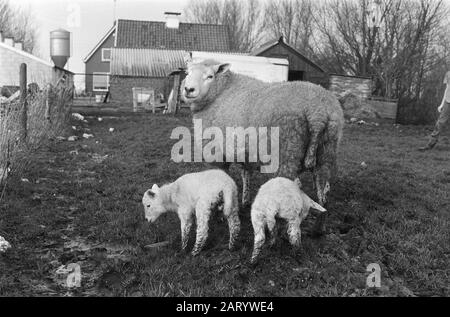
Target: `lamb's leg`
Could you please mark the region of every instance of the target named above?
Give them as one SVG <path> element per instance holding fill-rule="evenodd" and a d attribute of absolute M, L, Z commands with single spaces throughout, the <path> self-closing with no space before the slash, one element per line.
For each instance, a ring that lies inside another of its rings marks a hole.
<path fill-rule="evenodd" d="M 313 174 L 315 187 L 317 192 L 318 202 L 321 206 L 327 209 L 327 193 L 329 192 L 330 188 L 329 178 L 325 176 L 323 172 L 319 170 L 315 170 Z M 313 231 L 313 236 L 319 236 L 323 235 L 324 231 L 324 226 L 326 219 L 328 213 L 321 213 L 317 216 Z"/>
<path fill-rule="evenodd" d="M 311 169 L 315 167 L 316 165 L 316 155 L 319 142 L 320 141 L 320 137 L 325 127 L 325 123 L 317 123 L 313 124 L 310 130 L 310 139 L 304 163 L 305 168 L 307 169 Z"/>
<path fill-rule="evenodd" d="M 246 206 L 250 205 L 250 179 L 251 174 L 250 170 L 249 170 L 244 167 L 241 171 L 242 181 L 243 186 L 242 197 L 242 206 Z"/>
<path fill-rule="evenodd" d="M 187 215 L 185 214 L 181 214 L 180 212 L 181 232 L 181 248 L 183 252 L 186 248 L 188 243 L 189 235 L 192 225 L 193 221 L 192 220 L 192 214 Z"/>
<path fill-rule="evenodd" d="M 211 215 L 211 211 L 209 207 L 206 202 L 199 202 L 196 207 L 196 220 L 197 224 L 196 241 L 194 247 L 192 251 L 192 255 L 195 256 L 201 251 L 205 244 L 208 236 L 208 232 L 209 220 Z"/>
<path fill-rule="evenodd" d="M 252 209 L 252 214 L 251 216 L 252 220 L 252 224 L 254 231 L 254 245 L 251 259 L 251 263 L 254 264 L 258 261 L 257 260 L 258 256 L 264 244 L 265 240 L 265 229 L 266 223 L 264 217 L 258 212 L 254 212 Z"/>

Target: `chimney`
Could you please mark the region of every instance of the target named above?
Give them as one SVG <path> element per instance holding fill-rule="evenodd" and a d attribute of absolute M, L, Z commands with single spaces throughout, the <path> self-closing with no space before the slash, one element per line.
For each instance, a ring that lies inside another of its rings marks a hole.
<path fill-rule="evenodd" d="M 14 47 L 14 38 L 10 37 L 6 37 L 4 38 L 4 42 L 7 46 L 8 45 L 12 47 Z"/>
<path fill-rule="evenodd" d="M 179 27 L 179 16 L 182 14 L 178 12 L 165 12 L 166 22 L 166 27 L 169 28 L 178 29 Z"/>
<path fill-rule="evenodd" d="M 20 42 L 16 42 L 14 43 L 14 47 L 19 50 L 23 50 L 23 42 L 19 41 Z"/>

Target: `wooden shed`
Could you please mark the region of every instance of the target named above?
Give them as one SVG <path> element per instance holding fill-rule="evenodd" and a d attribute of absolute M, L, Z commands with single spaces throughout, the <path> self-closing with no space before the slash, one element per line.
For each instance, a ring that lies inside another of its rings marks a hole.
<path fill-rule="evenodd" d="M 289 62 L 289 66 L 288 81 L 294 81 L 298 80 L 303 81 L 307 81 L 327 87 L 328 83 L 328 77 L 326 71 L 298 50 L 283 41 L 283 37 L 281 37 L 277 40 L 268 42 L 251 53 L 251 55 L 275 58 L 286 58 Z"/>

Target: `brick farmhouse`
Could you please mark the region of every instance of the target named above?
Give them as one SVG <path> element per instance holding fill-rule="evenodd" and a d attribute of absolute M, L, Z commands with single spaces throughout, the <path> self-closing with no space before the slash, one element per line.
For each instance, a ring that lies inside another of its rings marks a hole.
<path fill-rule="evenodd" d="M 209 24 L 182 23 L 177 20 L 177 14 L 167 13 L 168 18 L 166 22 L 141 21 L 118 19 L 113 26 L 85 58 L 85 85 L 86 92 L 96 94 L 105 94 L 109 91 L 109 97 L 111 101 L 132 105 L 132 87 L 143 87 L 151 89 L 157 94 L 163 94 L 167 99 L 171 86 L 169 75 L 172 71 L 184 66 L 184 61 L 183 57 L 187 51 L 230 52 L 229 32 L 226 26 Z"/>

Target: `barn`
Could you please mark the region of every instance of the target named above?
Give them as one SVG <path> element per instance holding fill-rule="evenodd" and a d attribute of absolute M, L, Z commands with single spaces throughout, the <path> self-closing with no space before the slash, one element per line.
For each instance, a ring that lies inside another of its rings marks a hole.
<path fill-rule="evenodd" d="M 277 40 L 273 40 L 268 42 L 251 52 L 251 55 L 275 58 L 286 58 L 289 62 L 288 81 L 297 81 L 295 80 L 307 81 L 327 87 L 329 82 L 327 73 L 324 69 L 308 58 L 302 53 L 284 41 L 282 36 Z"/>
<path fill-rule="evenodd" d="M 151 90 L 155 97 L 161 94 L 167 98 L 173 85 L 173 78 L 168 76 L 171 72 L 185 66 L 184 59 L 186 52 L 181 50 L 169 50 L 138 48 L 113 48 L 111 51 L 111 60 L 110 85 L 109 89 L 111 98 L 114 102 L 118 102 L 124 105 L 131 105 L 133 101 L 133 91 L 140 88 Z"/>
<path fill-rule="evenodd" d="M 227 27 L 223 25 L 187 23 L 179 22 L 179 13 L 166 12 L 166 21 L 145 21 L 118 19 L 113 26 L 85 58 L 85 89 L 88 94 L 103 95 L 109 92 L 111 101 L 123 103 L 131 103 L 132 87 L 147 87 L 158 93 L 167 93 L 168 74 L 173 70 L 181 66 L 179 61 L 183 62 L 182 56 L 187 51 L 224 52 L 230 52 L 230 39 Z"/>
<path fill-rule="evenodd" d="M 359 114 L 363 113 L 359 110 L 363 108 L 371 115 L 360 118 L 371 119 L 376 118 L 379 120 L 390 122 L 395 122 L 397 114 L 397 100 L 387 100 L 380 98 L 376 98 L 372 96 L 372 77 L 353 76 L 346 74 L 331 74 L 318 65 L 304 54 L 284 41 L 283 36 L 277 40 L 273 40 L 266 43 L 252 52 L 251 54 L 255 56 L 261 56 L 273 58 L 286 58 L 289 62 L 288 81 L 308 81 L 322 86 L 328 89 L 336 95 L 339 99 L 349 96 L 353 96 L 357 98 L 356 106 Z"/>

